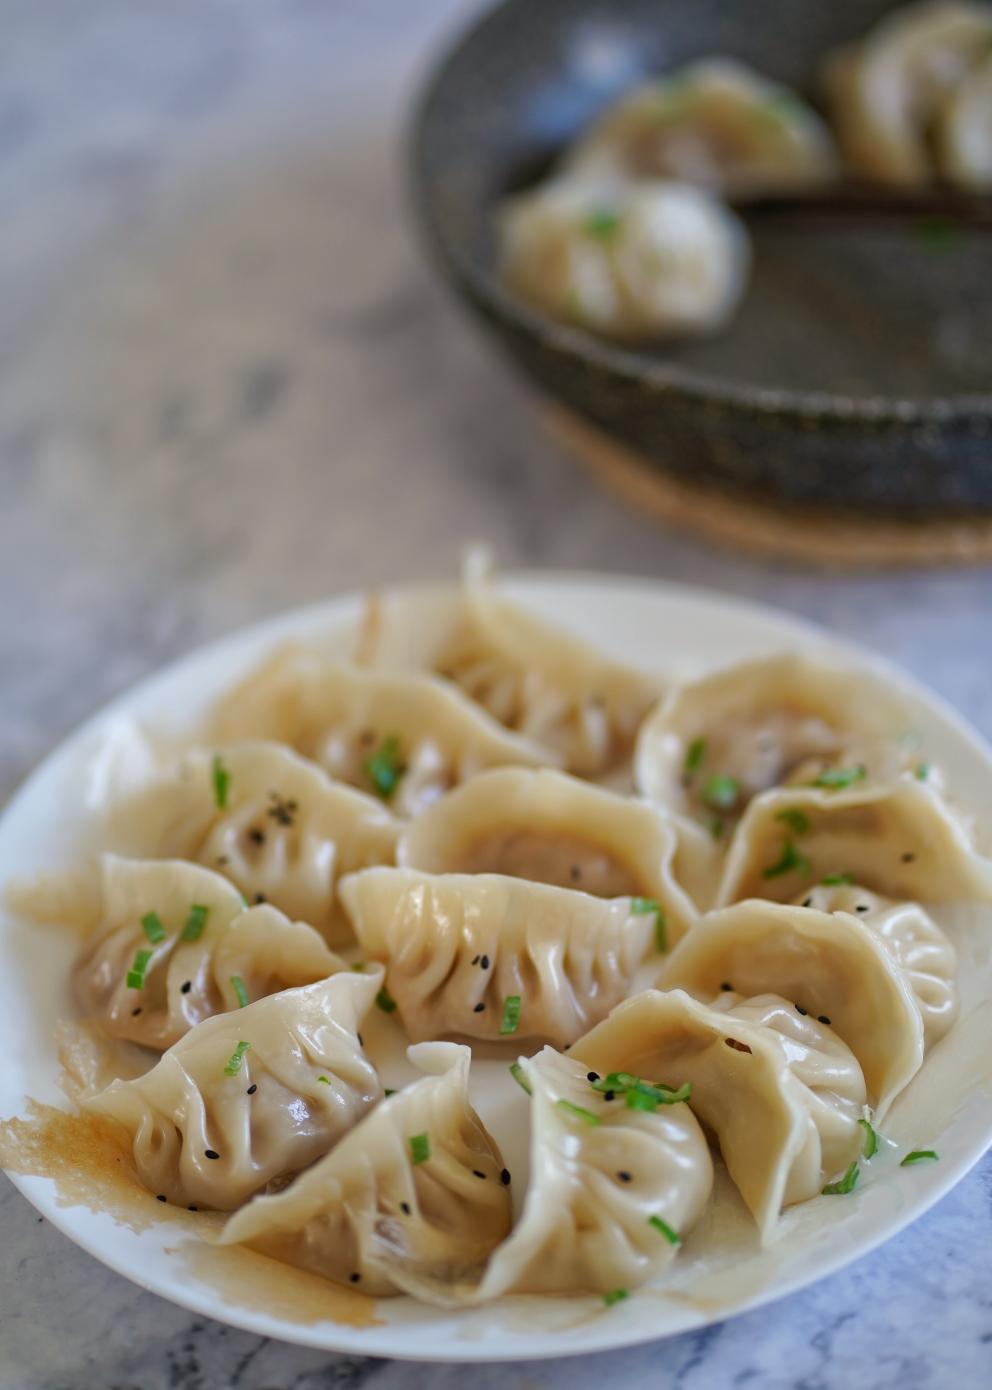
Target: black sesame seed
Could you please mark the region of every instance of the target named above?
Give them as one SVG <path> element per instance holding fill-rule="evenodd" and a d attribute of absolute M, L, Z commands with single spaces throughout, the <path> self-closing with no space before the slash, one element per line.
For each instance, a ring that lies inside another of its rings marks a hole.
<path fill-rule="evenodd" d="M 729 982 L 723 982 L 720 987 L 722 991 L 732 991 L 734 986 Z"/>
<path fill-rule="evenodd" d="M 803 1016 L 807 1016 L 808 1011 L 800 1005 L 796 1004 L 795 1006 L 798 1013 Z"/>
<path fill-rule="evenodd" d="M 611 1089 L 604 1091 L 603 1096 L 604 1100 L 611 1101 L 615 1099 L 615 1091 Z"/>
<path fill-rule="evenodd" d="M 802 905 L 807 908 L 811 906 L 813 901 L 812 897 L 807 897 L 804 901 Z"/>
<path fill-rule="evenodd" d="M 480 1170 L 473 1170 L 473 1175 L 480 1179 L 485 1180 L 486 1174 Z"/>
<path fill-rule="evenodd" d="M 204 1151 L 205 1153 L 205 1157 L 210 1160 L 218 1160 L 220 1156 L 218 1152 L 212 1149 L 208 1149 Z"/>
<path fill-rule="evenodd" d="M 508 1169 L 505 1168 L 501 1170 L 500 1178 L 501 1183 L 505 1186 L 511 1184 L 511 1175 Z"/>
<path fill-rule="evenodd" d="M 598 1073 L 594 1071 L 587 1072 L 587 1081 L 594 1082 L 600 1079 Z"/>
<path fill-rule="evenodd" d="M 400 1209 L 404 1214 L 409 1215 L 411 1211 L 409 1204 L 404 1201 L 400 1203 Z"/>
<path fill-rule="evenodd" d="M 471 960 L 471 965 L 474 966 L 478 965 L 482 957 L 478 954 Z"/>
<path fill-rule="evenodd" d="M 356 1034 L 360 1047 L 364 1047 L 364 1043 L 362 1034 L 358 1031 Z"/>
<path fill-rule="evenodd" d="M 349 1277 L 350 1282 L 354 1284 L 355 1283 L 359 1282 L 361 1278 L 361 1274 L 357 1272 L 352 1272 Z"/>
<path fill-rule="evenodd" d="M 618 1171 L 616 1176 L 621 1182 L 626 1183 L 630 1182 L 632 1177 L 631 1172 L 624 1170 Z"/>
<path fill-rule="evenodd" d="M 485 954 L 481 956 L 480 967 L 483 970 L 489 970 L 490 962 L 488 955 Z"/>
<path fill-rule="evenodd" d="M 260 846 L 265 844 L 265 835 L 263 831 L 256 827 L 251 827 L 247 833 L 248 839 L 253 843 Z"/>
<path fill-rule="evenodd" d="M 198 1211 L 198 1207 L 195 1205 L 190 1205 L 188 1208 L 189 1211 L 196 1212 Z"/>
<path fill-rule="evenodd" d="M 904 852 L 901 857 L 901 862 L 906 863 L 914 862 L 916 856 L 914 852 Z"/>
<path fill-rule="evenodd" d="M 861 913 L 867 913 L 870 909 L 870 905 L 866 904 L 857 904 L 856 907 L 856 912 Z"/>
<path fill-rule="evenodd" d="M 185 981 L 181 986 L 180 992 L 183 994 L 189 993 L 191 989 L 191 981 Z"/>
<path fill-rule="evenodd" d="M 572 881 L 575 882 L 579 881 L 581 877 L 581 868 L 577 865 L 572 865 L 570 869 L 570 876 Z"/>
<path fill-rule="evenodd" d="M 142 1007 L 138 1006 L 131 1011 L 131 1016 L 136 1017 L 142 1013 Z"/>
<path fill-rule="evenodd" d="M 472 1012 L 479 1014 L 478 1013 L 484 1012 L 485 1006 L 484 1002 L 480 1002 L 475 1005 Z"/>
<path fill-rule="evenodd" d="M 249 1088 L 247 1088 L 246 1094 L 252 1095 L 258 1090 L 257 1083 L 253 1083 Z"/>
<path fill-rule="evenodd" d="M 571 1043 L 564 1045 L 562 1051 L 565 1052 L 569 1051 L 572 1045 Z"/>
<path fill-rule="evenodd" d="M 829 1026 L 831 1022 L 830 1017 L 823 1015 L 819 1015 L 817 1021 L 825 1025 Z"/>
<path fill-rule="evenodd" d="M 161 1194 L 157 1194 L 156 1198 L 159 1202 L 166 1203 L 167 1201 L 167 1197 Z"/>

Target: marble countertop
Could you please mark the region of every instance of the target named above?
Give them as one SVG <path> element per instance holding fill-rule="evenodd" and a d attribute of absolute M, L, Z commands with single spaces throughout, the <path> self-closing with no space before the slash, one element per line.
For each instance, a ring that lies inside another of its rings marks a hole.
<path fill-rule="evenodd" d="M 780 603 L 905 664 L 992 736 L 992 691 L 988 674 L 992 574 L 977 572 L 830 577 L 733 558 L 654 525 L 603 493 L 539 433 L 528 399 L 432 283 L 409 233 L 400 174 L 402 115 L 426 54 L 473 6 L 459 0 L 108 0 L 1 0 L 0 14 L 0 584 L 0 797 L 70 728 L 116 692 L 186 649 L 260 615 L 373 581 L 454 573 L 465 538 L 486 538 L 503 566 L 589 568 L 681 579 Z M 619 1390 L 757 1385 L 762 1390 L 936 1390 L 992 1384 L 992 1161 L 987 1160 L 921 1222 L 851 1269 L 770 1307 L 692 1335 L 610 1356 L 471 1371 L 477 1390 L 592 1390 L 606 1375 Z M 462 1386 L 465 1370 L 340 1357 L 280 1345 L 191 1316 L 112 1274 L 62 1238 L 0 1177 L 0 1390 L 340 1390 Z"/>

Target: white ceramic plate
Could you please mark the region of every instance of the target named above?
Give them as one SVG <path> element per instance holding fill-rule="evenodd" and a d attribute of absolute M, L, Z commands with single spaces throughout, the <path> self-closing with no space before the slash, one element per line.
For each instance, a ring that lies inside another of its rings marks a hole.
<path fill-rule="evenodd" d="M 663 1283 L 607 1310 L 599 1298 L 521 1298 L 455 1315 L 402 1299 L 380 1301 L 378 1325 L 361 1328 L 326 1319 L 303 1321 L 273 1314 L 226 1279 L 223 1290 L 194 1257 L 197 1240 L 165 1212 L 151 1226 L 135 1231 L 108 1214 L 68 1203 L 50 1178 L 17 1175 L 14 1180 L 31 1203 L 81 1247 L 134 1282 L 192 1310 L 271 1337 L 356 1354 L 464 1361 L 548 1357 L 623 1346 L 704 1325 L 795 1290 L 865 1254 L 929 1208 L 979 1159 L 992 1138 L 992 993 L 990 910 L 963 907 L 938 914 L 962 956 L 963 1018 L 932 1054 L 887 1121 L 887 1134 L 902 1145 L 938 1148 L 941 1161 L 904 1170 L 883 1153 L 864 1182 L 852 1197 L 822 1197 L 786 1213 L 776 1243 L 760 1250 L 750 1221 L 724 1174 L 712 1210 L 688 1240 Z M 14 799 L 0 822 L 0 880 L 69 861 L 77 849 L 95 787 L 94 770 L 129 720 L 179 728 L 280 640 L 299 636 L 341 641 L 352 629 L 360 603 L 352 596 L 296 612 L 212 645 L 133 689 L 51 754 Z M 878 672 L 880 664 L 783 614 L 694 590 L 597 576 L 522 577 L 502 586 L 514 597 L 582 634 L 619 658 L 682 675 L 767 652 L 800 647 Z M 53 1028 L 72 1011 L 68 987 L 72 948 L 0 916 L 0 1116 L 23 1115 L 28 1097 L 59 1105 Z M 881 673 L 914 702 L 924 755 L 941 765 L 961 803 L 985 816 L 992 810 L 992 754 L 948 707 L 887 666 Z M 473 1098 L 505 1152 L 519 1202 L 526 1176 L 525 1102 L 505 1072 L 508 1057 L 477 1057 Z M 381 1015 L 366 1032 L 389 1085 L 408 1075 L 398 1027 Z"/>

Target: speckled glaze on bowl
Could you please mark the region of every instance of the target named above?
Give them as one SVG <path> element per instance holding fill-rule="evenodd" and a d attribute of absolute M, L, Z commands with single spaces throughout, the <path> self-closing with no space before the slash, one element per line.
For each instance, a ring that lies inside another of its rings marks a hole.
<path fill-rule="evenodd" d="M 731 327 L 715 337 L 693 342 L 624 347 L 550 320 L 513 298 L 496 276 L 493 212 L 503 194 L 527 180 L 606 103 L 644 77 L 707 54 L 732 54 L 814 96 L 820 55 L 858 36 L 892 6 L 891 0 L 759 0 L 744 5 L 710 0 L 504 0 L 458 40 L 427 82 L 413 120 L 410 155 L 415 211 L 437 264 L 523 372 L 546 393 L 600 427 L 662 470 L 794 504 L 922 519 L 992 510 L 992 231 L 905 223 L 788 225 L 757 213 L 750 221 L 756 260 L 748 293 Z"/>

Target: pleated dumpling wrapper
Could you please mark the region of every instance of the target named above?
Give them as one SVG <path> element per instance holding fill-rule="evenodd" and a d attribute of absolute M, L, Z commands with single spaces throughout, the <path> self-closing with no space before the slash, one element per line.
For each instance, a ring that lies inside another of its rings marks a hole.
<path fill-rule="evenodd" d="M 505 765 L 536 766 L 556 761 L 552 753 L 503 727 L 448 682 L 426 675 L 371 671 L 334 662 L 315 650 L 293 645 L 280 649 L 218 702 L 208 726 L 208 737 L 218 744 L 265 738 L 286 744 L 322 765 L 332 776 L 379 797 L 396 815 L 413 815 L 440 794 L 486 768 Z"/>
<path fill-rule="evenodd" d="M 772 1235 L 782 1207 L 815 1197 L 829 1180 L 844 1172 L 858 1154 L 866 1095 L 863 1076 L 854 1055 L 828 1026 L 798 1014 L 790 1003 L 774 996 L 735 1002 L 728 1011 L 702 1004 L 680 990 L 665 993 L 649 989 L 618 1006 L 608 1018 L 575 1044 L 570 1056 L 603 1076 L 613 1073 L 664 1078 L 668 1085 L 691 1085 L 690 1106 L 697 1117 L 717 1139 L 728 1170 L 765 1239 Z"/>
<path fill-rule="evenodd" d="M 879 22 L 861 41 L 829 56 L 825 69 L 825 82 L 833 124 L 845 159 L 854 172 L 891 185 L 910 187 L 928 184 L 938 172 L 951 173 L 952 168 L 935 169 L 933 154 L 942 148 L 933 138 L 940 114 L 959 86 L 987 56 L 992 39 L 992 6 L 955 0 L 926 0 L 897 9 Z"/>
<path fill-rule="evenodd" d="M 386 965 L 386 988 L 409 1036 L 417 1040 L 451 1035 L 516 1043 L 523 1038 L 549 1040 L 560 1048 L 572 1042 L 646 979 L 653 982 L 667 945 L 656 904 L 632 898 L 601 899 L 587 894 L 496 874 L 431 874 L 397 868 L 367 870 L 344 879 L 339 890 L 365 955 Z"/>
<path fill-rule="evenodd" d="M 381 971 L 364 974 L 345 972 L 303 988 L 287 990 L 201 1023 L 163 1055 L 151 1071 L 134 1080 L 114 1082 L 85 1106 L 120 1123 L 133 1135 L 133 1156 L 140 1179 L 149 1190 L 176 1204 L 232 1211 L 269 1184 L 283 1182 L 319 1159 L 380 1100 L 383 1090 L 376 1071 L 363 1049 L 358 1030 L 381 982 Z"/>
<path fill-rule="evenodd" d="M 936 968 L 941 972 L 941 1000 L 935 1009 L 937 981 L 922 983 L 905 965 L 919 955 L 920 946 L 912 938 L 921 923 L 888 922 L 888 935 L 854 913 L 749 900 L 705 916 L 667 961 L 659 978 L 660 987 L 685 990 L 707 1003 L 729 989 L 743 998 L 771 992 L 786 999 L 801 1015 L 826 1021 L 859 1059 L 873 1104 L 881 1115 L 922 1066 L 926 1039 L 925 1016 L 933 1034 L 949 1027 L 956 1012 L 955 957 L 949 943 L 931 922 L 927 946 L 937 948 Z M 906 928 L 904 939 L 896 938 L 895 927 Z"/>
<path fill-rule="evenodd" d="M 239 892 L 223 877 L 198 865 L 168 860 L 131 860 L 104 854 L 98 869 L 43 878 L 18 890 L 11 905 L 34 921 L 73 927 L 85 933 L 83 948 L 73 970 L 73 988 L 85 1017 L 98 1021 L 109 1036 L 164 1050 L 207 1017 L 279 990 L 320 980 L 347 967 L 311 926 L 290 920 L 269 905 L 247 908 Z"/>
<path fill-rule="evenodd" d="M 609 106 L 566 154 L 562 167 L 567 174 L 588 178 L 609 176 L 679 179 L 735 200 L 820 185 L 837 175 L 837 161 L 830 133 L 817 113 L 795 92 L 731 58 L 707 58 L 638 86 Z"/>
<path fill-rule="evenodd" d="M 196 749 L 181 757 L 178 764 L 111 808 L 107 820 L 106 836 L 111 848 L 128 854 L 193 860 L 215 870 L 232 881 L 250 903 L 263 900 L 318 929 L 336 945 L 351 938 L 346 922 L 336 903 L 336 882 L 344 874 L 372 865 L 393 863 L 399 824 L 381 800 L 331 780 L 322 768 L 281 745 L 260 740 L 214 750 Z"/>
<path fill-rule="evenodd" d="M 407 1056 L 426 1075 L 384 1100 L 329 1153 L 280 1194 L 258 1197 L 229 1220 L 221 1237 L 224 1244 L 243 1243 L 281 1261 L 378 1296 L 403 1292 L 400 1279 L 406 1272 L 423 1280 L 476 1281 L 490 1254 L 509 1232 L 512 1216 L 509 1177 L 498 1149 L 467 1097 L 471 1050 L 455 1044 L 431 1041 L 411 1047 Z"/>
<path fill-rule="evenodd" d="M 482 1303 L 507 1293 L 627 1292 L 662 1273 L 701 1214 L 713 1187 L 713 1166 L 705 1136 L 681 1092 L 631 1078 L 597 1078 L 586 1066 L 547 1048 L 532 1058 L 521 1057 L 513 1070 L 530 1097 L 530 1181 L 521 1217 L 509 1238 L 494 1253 L 480 1281 L 472 1283 L 426 1276 L 416 1269 L 404 1269 L 395 1276 L 402 1287 L 422 1300 L 444 1306 Z"/>
<path fill-rule="evenodd" d="M 675 867 L 680 878 L 701 908 L 712 905 L 733 828 L 754 798 L 772 789 L 797 783 L 834 792 L 847 786 L 885 782 L 920 760 L 919 741 L 914 729 L 914 713 L 908 702 L 877 678 L 795 651 L 734 664 L 676 687 L 642 725 L 635 756 L 635 778 L 639 792 L 677 818 L 681 839 Z"/>
<path fill-rule="evenodd" d="M 414 819 L 402 833 L 397 852 L 399 866 L 440 874 L 500 874 L 573 889 L 604 898 L 626 897 L 652 903 L 665 922 L 669 947 L 679 940 L 698 915 L 691 900 L 674 879 L 672 867 L 677 842 L 674 827 L 656 807 L 551 769 L 537 770 L 506 768 L 483 773 L 451 792 Z"/>

